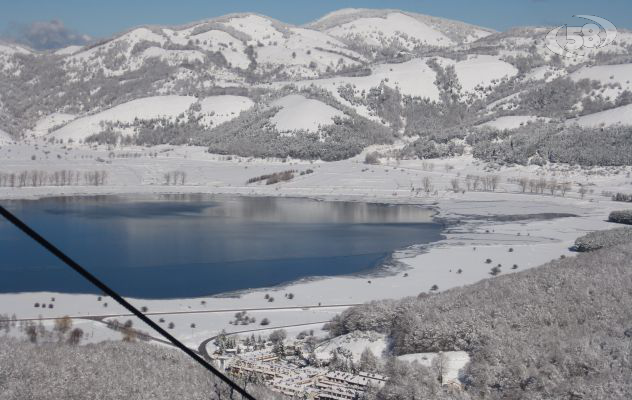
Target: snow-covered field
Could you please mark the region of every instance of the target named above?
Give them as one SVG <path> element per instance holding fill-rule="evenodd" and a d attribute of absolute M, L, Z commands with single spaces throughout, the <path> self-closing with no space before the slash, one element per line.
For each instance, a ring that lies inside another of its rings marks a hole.
<path fill-rule="evenodd" d="M 95 150 L 77 144 L 66 149 L 39 139 L 36 151 L 33 139 L 23 143 L 0 145 L 3 172 L 43 169 L 49 171 L 68 169 L 83 171 L 104 170 L 109 173 L 106 185 L 98 187 L 79 186 L 22 188 L 0 188 L 0 199 L 17 199 L 64 195 L 144 193 L 200 193 L 248 196 L 297 196 L 331 200 L 421 204 L 437 209 L 438 217 L 453 222 L 444 230 L 445 239 L 430 245 L 402 249 L 393 255 L 394 262 L 371 275 L 331 277 L 294 282 L 281 287 L 254 290 L 234 296 L 198 299 L 156 300 L 131 299 L 139 307 L 146 306 L 152 312 L 170 313 L 188 311 L 229 310 L 223 312 L 155 315 L 175 325 L 173 332 L 194 348 L 223 329 L 229 332 L 289 327 L 291 334 L 313 329 L 319 333 L 323 323 L 350 305 L 376 299 L 415 296 L 437 284 L 439 291 L 470 284 L 490 277 L 490 267 L 502 264 L 501 274 L 517 272 L 540 265 L 554 258 L 574 255 L 568 250 L 577 237 L 591 231 L 610 228 L 606 220 L 609 211 L 626 208 L 626 204 L 613 202 L 601 193 L 617 191 L 632 193 L 631 167 L 617 169 L 599 168 L 588 170 L 558 166 L 543 168 L 533 166 L 504 168 L 496 173 L 502 178 L 497 192 L 455 192 L 450 189 L 452 179 L 460 180 L 462 188 L 467 174 L 486 175 L 485 167 L 469 156 L 434 161 L 431 169 L 428 162 L 384 160 L 382 165 L 366 166 L 363 155 L 349 160 L 330 163 L 248 159 L 207 154 L 204 148 L 161 146 L 148 149 L 99 147 Z M 44 293 L 0 294 L 0 314 L 16 314 L 18 318 L 27 318 L 115 314 L 126 313 L 110 300 L 107 308 L 93 295 L 72 295 Z M 570 183 L 573 189 L 565 196 L 545 194 L 523 194 L 511 178 L 542 176 Z M 298 170 L 313 169 L 313 173 L 276 185 L 245 185 L 248 178 L 291 168 Z M 182 186 L 163 186 L 163 173 L 174 170 L 187 171 L 187 182 Z M 248 326 L 230 325 L 234 312 L 250 308 L 257 322 Z M 434 189 L 429 195 L 416 190 L 425 176 L 431 179 Z M 54 309 L 34 308 L 34 302 L 50 302 L 49 297 L 55 297 Z M 552 219 L 537 217 L 545 213 L 568 213 L 576 216 Z M 583 199 L 578 192 L 580 184 L 591 189 Z M 277 300 L 271 304 L 263 298 L 267 292 Z M 258 325 L 264 317 L 270 320 L 270 326 Z M 290 292 L 295 295 L 292 300 L 283 295 Z M 107 333 L 94 333 L 94 337 L 99 338 Z M 123 322 L 129 317 L 117 317 Z"/>

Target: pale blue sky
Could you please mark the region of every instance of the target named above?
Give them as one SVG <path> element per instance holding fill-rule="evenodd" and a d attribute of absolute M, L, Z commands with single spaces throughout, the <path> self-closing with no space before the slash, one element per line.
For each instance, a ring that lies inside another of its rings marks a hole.
<path fill-rule="evenodd" d="M 347 7 L 384 8 L 395 8 L 459 20 L 503 31 L 511 26 L 532 25 L 558 25 L 577 22 L 571 15 L 580 14 L 597 15 L 610 20 L 619 27 L 632 28 L 632 0 L 599 1 L 595 0 L 442 0 L 438 1 L 420 0 L 394 0 L 388 1 L 366 0 L 313 0 L 309 1 L 271 0 L 240 0 L 226 1 L 204 0 L 111 0 L 107 1 L 99 0 L 1 0 L 0 32 L 6 32 L 18 25 L 24 25 L 37 21 L 59 19 L 70 29 L 96 37 L 105 37 L 133 26 L 145 24 L 180 24 L 230 13 L 250 11 L 267 15 L 289 23 L 301 24 L 314 20 L 330 11 Z"/>

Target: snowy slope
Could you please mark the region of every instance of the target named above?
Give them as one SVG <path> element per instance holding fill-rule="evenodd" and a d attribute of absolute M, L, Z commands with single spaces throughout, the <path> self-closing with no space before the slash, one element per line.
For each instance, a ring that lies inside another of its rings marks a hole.
<path fill-rule="evenodd" d="M 209 30 L 196 34 L 192 34 L 188 37 L 198 46 L 205 51 L 220 52 L 231 66 L 238 68 L 244 69 L 248 68 L 250 61 L 248 57 L 245 53 L 246 45 L 242 42 L 228 33 L 220 30 Z"/>
<path fill-rule="evenodd" d="M 445 35 L 439 31 L 407 15 L 400 13 L 389 13 L 383 18 L 359 18 L 353 21 L 331 28 L 326 31 L 330 35 L 341 38 L 360 39 L 369 45 L 376 46 L 387 45 L 397 39 L 402 45 L 410 50 L 420 44 L 427 45 L 446 47 L 456 44 Z"/>
<path fill-rule="evenodd" d="M 59 129 L 51 133 L 54 138 L 80 140 L 102 131 L 102 124 L 108 122 L 117 122 L 125 124 L 133 124 L 135 120 L 149 120 L 157 118 L 166 118 L 172 120 L 179 115 L 189 111 L 198 100 L 192 96 L 181 96 L 169 95 L 143 98 L 124 103 L 99 113 L 78 118 Z M 201 117 L 200 123 L 208 127 L 215 126 L 237 117 L 241 112 L 251 108 L 254 104 L 252 100 L 246 97 L 229 95 L 220 95 L 209 97 L 199 100 L 199 111 L 192 111 L 194 115 Z M 64 119 L 72 119 L 73 116 L 65 114 L 57 114 L 41 120 L 36 127 L 35 133 L 48 129 Z M 121 130 L 125 134 L 131 134 L 135 131 L 131 128 Z"/>
<path fill-rule="evenodd" d="M 107 122 L 133 123 L 136 118 L 143 120 L 165 117 L 172 118 L 188 110 L 191 105 L 196 102 L 196 98 L 191 96 L 156 96 L 154 97 L 143 98 L 124 103 L 99 113 L 76 119 L 63 127 L 51 133 L 53 137 L 66 140 L 71 139 L 77 141 L 102 131 L 101 124 Z"/>
<path fill-rule="evenodd" d="M 226 95 L 208 97 L 200 101 L 201 108 L 200 113 L 203 115 L 201 123 L 207 126 L 215 126 L 228 121 L 238 116 L 242 112 L 254 106 L 254 102 L 249 97 Z"/>
<path fill-rule="evenodd" d="M 334 117 L 344 117 L 344 113 L 320 101 L 306 98 L 300 95 L 289 95 L 273 102 L 271 106 L 281 107 L 280 111 L 272 117 L 271 121 L 281 133 L 299 130 L 303 130 L 311 132 L 317 132 L 319 127 L 333 124 Z"/>
<path fill-rule="evenodd" d="M 386 352 L 387 346 L 387 339 L 385 335 L 380 333 L 355 331 L 345 335 L 339 336 L 325 342 L 316 348 L 316 357 L 323 360 L 328 360 L 331 356 L 331 351 L 339 347 L 350 351 L 353 356 L 354 362 L 358 362 L 363 351 L 368 348 L 375 356 L 380 357 Z"/>
<path fill-rule="evenodd" d="M 4 55 L 25 54 L 31 54 L 32 52 L 31 50 L 27 49 L 27 48 L 17 44 L 0 41 L 0 55 Z"/>
<path fill-rule="evenodd" d="M 518 74 L 518 70 L 510 64 L 499 59 L 499 56 L 481 55 L 474 55 L 465 60 L 456 62 L 452 60 L 440 59 L 442 65 L 454 65 L 457 76 L 464 92 L 473 92 L 478 88 L 493 85 L 502 79 L 508 77 L 512 77 Z"/>
<path fill-rule="evenodd" d="M 341 97 L 338 92 L 339 88 L 348 85 L 353 86 L 357 96 L 361 96 L 363 92 L 367 92 L 383 83 L 387 86 L 399 89 L 401 94 L 416 97 L 426 98 L 432 101 L 440 101 L 440 93 L 435 83 L 436 79 L 436 72 L 427 65 L 428 58 L 415 58 L 407 62 L 392 64 L 380 64 L 372 67 L 371 74 L 366 76 L 352 77 L 339 77 L 293 82 L 299 87 L 307 87 L 313 85 L 328 91 L 341 103 L 353 108 L 360 114 L 368 117 L 369 113 L 363 105 L 353 104 Z M 482 88 L 496 85 L 504 78 L 516 76 L 518 69 L 494 56 L 471 56 L 466 60 L 457 62 L 451 59 L 437 58 L 439 64 L 445 67 L 453 65 L 464 94 L 473 94 L 479 92 Z"/>
<path fill-rule="evenodd" d="M 393 64 L 380 64 L 373 66 L 370 75 L 354 77 L 339 77 L 291 82 L 300 88 L 305 88 L 313 85 L 329 92 L 341 103 L 356 110 L 361 116 L 372 117 L 366 106 L 351 103 L 342 97 L 338 93 L 339 88 L 349 85 L 353 87 L 356 96 L 360 96 L 373 88 L 379 87 L 382 83 L 389 87 L 398 89 L 404 95 L 416 97 L 427 98 L 433 101 L 439 101 L 439 91 L 435 84 L 436 74 L 426 63 L 427 59 L 416 58 L 403 63 Z M 275 87 L 281 87 L 287 83 L 278 83 Z"/>
<path fill-rule="evenodd" d="M 537 67 L 526 73 L 524 79 L 529 80 L 535 81 L 542 80 L 546 82 L 549 82 L 553 80 L 566 74 L 566 72 L 562 69 L 556 68 L 549 66 L 543 66 L 541 67 Z"/>
<path fill-rule="evenodd" d="M 624 125 L 628 125 L 632 126 L 632 104 L 623 106 L 600 112 L 579 117 L 568 121 L 567 124 L 572 124 L 576 123 L 584 127 L 596 127 L 603 126 Z"/>
<path fill-rule="evenodd" d="M 83 46 L 75 45 L 71 45 L 54 51 L 54 54 L 62 56 L 75 54 L 83 49 Z"/>
<path fill-rule="evenodd" d="M 138 70 L 151 59 L 158 58 L 172 67 L 197 62 L 213 65 L 225 74 L 234 69 L 246 70 L 251 67 L 261 73 L 281 67 L 286 75 L 293 77 L 315 77 L 324 72 L 358 65 L 364 59 L 360 54 L 348 49 L 346 45 L 335 38 L 318 31 L 295 27 L 257 14 L 234 14 L 179 27 L 144 27 L 131 30 L 103 43 L 73 54 L 68 59 L 70 66 L 83 61 L 96 68 L 104 68 L 106 75 L 117 76 L 128 70 Z"/>
<path fill-rule="evenodd" d="M 396 42 L 405 48 L 411 48 L 416 45 L 423 44 L 441 46 L 469 43 L 494 33 L 492 30 L 456 21 L 392 9 L 355 9 L 349 8 L 332 12 L 312 23 L 308 27 L 344 37 L 351 36 L 368 44 L 388 44 Z"/>
<path fill-rule="evenodd" d="M 444 383 L 458 383 L 462 371 L 470 360 L 468 353 L 461 351 L 449 351 L 441 353 L 445 361 L 443 377 Z M 431 367 L 433 362 L 440 353 L 415 353 L 396 357 L 400 360 L 410 362 L 416 362 L 427 367 Z"/>
<path fill-rule="evenodd" d="M 583 67 L 571 74 L 570 76 L 574 81 L 578 81 L 582 79 L 587 79 L 599 81 L 604 87 L 601 92 L 602 96 L 607 97 L 615 98 L 624 90 L 632 91 L 632 64 L 619 64 L 617 65 L 604 65 L 588 67 Z"/>
<path fill-rule="evenodd" d="M 32 51 L 22 46 L 15 44 L 11 43 L 7 43 L 0 40 L 0 72 L 8 70 L 15 66 L 14 56 L 20 54 L 32 54 Z"/>
<path fill-rule="evenodd" d="M 48 134 L 50 129 L 66 124 L 76 118 L 76 115 L 63 113 L 54 113 L 38 120 L 35 126 L 32 131 L 33 134 L 37 136 L 42 136 Z"/>
<path fill-rule="evenodd" d="M 482 124 L 478 127 L 484 127 L 491 128 L 499 130 L 509 130 L 516 129 L 529 123 L 539 120 L 548 120 L 545 118 L 539 118 L 535 116 L 503 116 Z"/>

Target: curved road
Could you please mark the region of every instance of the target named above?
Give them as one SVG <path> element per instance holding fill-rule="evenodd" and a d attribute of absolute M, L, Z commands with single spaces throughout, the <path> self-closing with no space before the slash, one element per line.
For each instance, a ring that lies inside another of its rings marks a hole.
<path fill-rule="evenodd" d="M 200 314 L 205 314 L 247 311 L 268 311 L 299 310 L 321 309 L 336 308 L 359 306 L 363 303 L 352 303 L 348 304 L 318 305 L 279 307 L 255 308 L 239 308 L 225 309 L 203 310 L 179 311 L 151 312 L 143 313 L 147 316 L 160 315 Z M 72 319 L 85 319 L 98 318 L 102 319 L 106 318 L 125 317 L 134 317 L 134 314 L 128 313 L 122 313 L 118 314 L 81 315 L 70 316 L 48 317 L 26 318 L 12 320 L 17 322 L 24 321 L 35 321 L 56 320 L 68 317 Z"/>

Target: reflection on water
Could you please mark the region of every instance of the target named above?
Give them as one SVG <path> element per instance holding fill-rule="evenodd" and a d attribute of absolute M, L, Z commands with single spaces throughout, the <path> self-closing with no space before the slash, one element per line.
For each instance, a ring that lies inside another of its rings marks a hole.
<path fill-rule="evenodd" d="M 127 296 L 155 298 L 190 297 L 272 285 L 312 276 L 331 276 L 366 271 L 381 263 L 393 250 L 414 244 L 434 241 L 440 239 L 440 226 L 432 222 L 432 211 L 416 206 L 401 206 L 340 202 L 323 202 L 304 199 L 243 197 L 229 198 L 200 195 L 171 195 L 155 197 L 125 197 L 103 196 L 83 198 L 54 198 L 35 201 L 12 202 L 7 205 L 28 223 L 92 272 Z M 95 292 L 92 288 L 6 223 L 0 223 L 0 292 L 48 290 L 66 292 Z"/>

